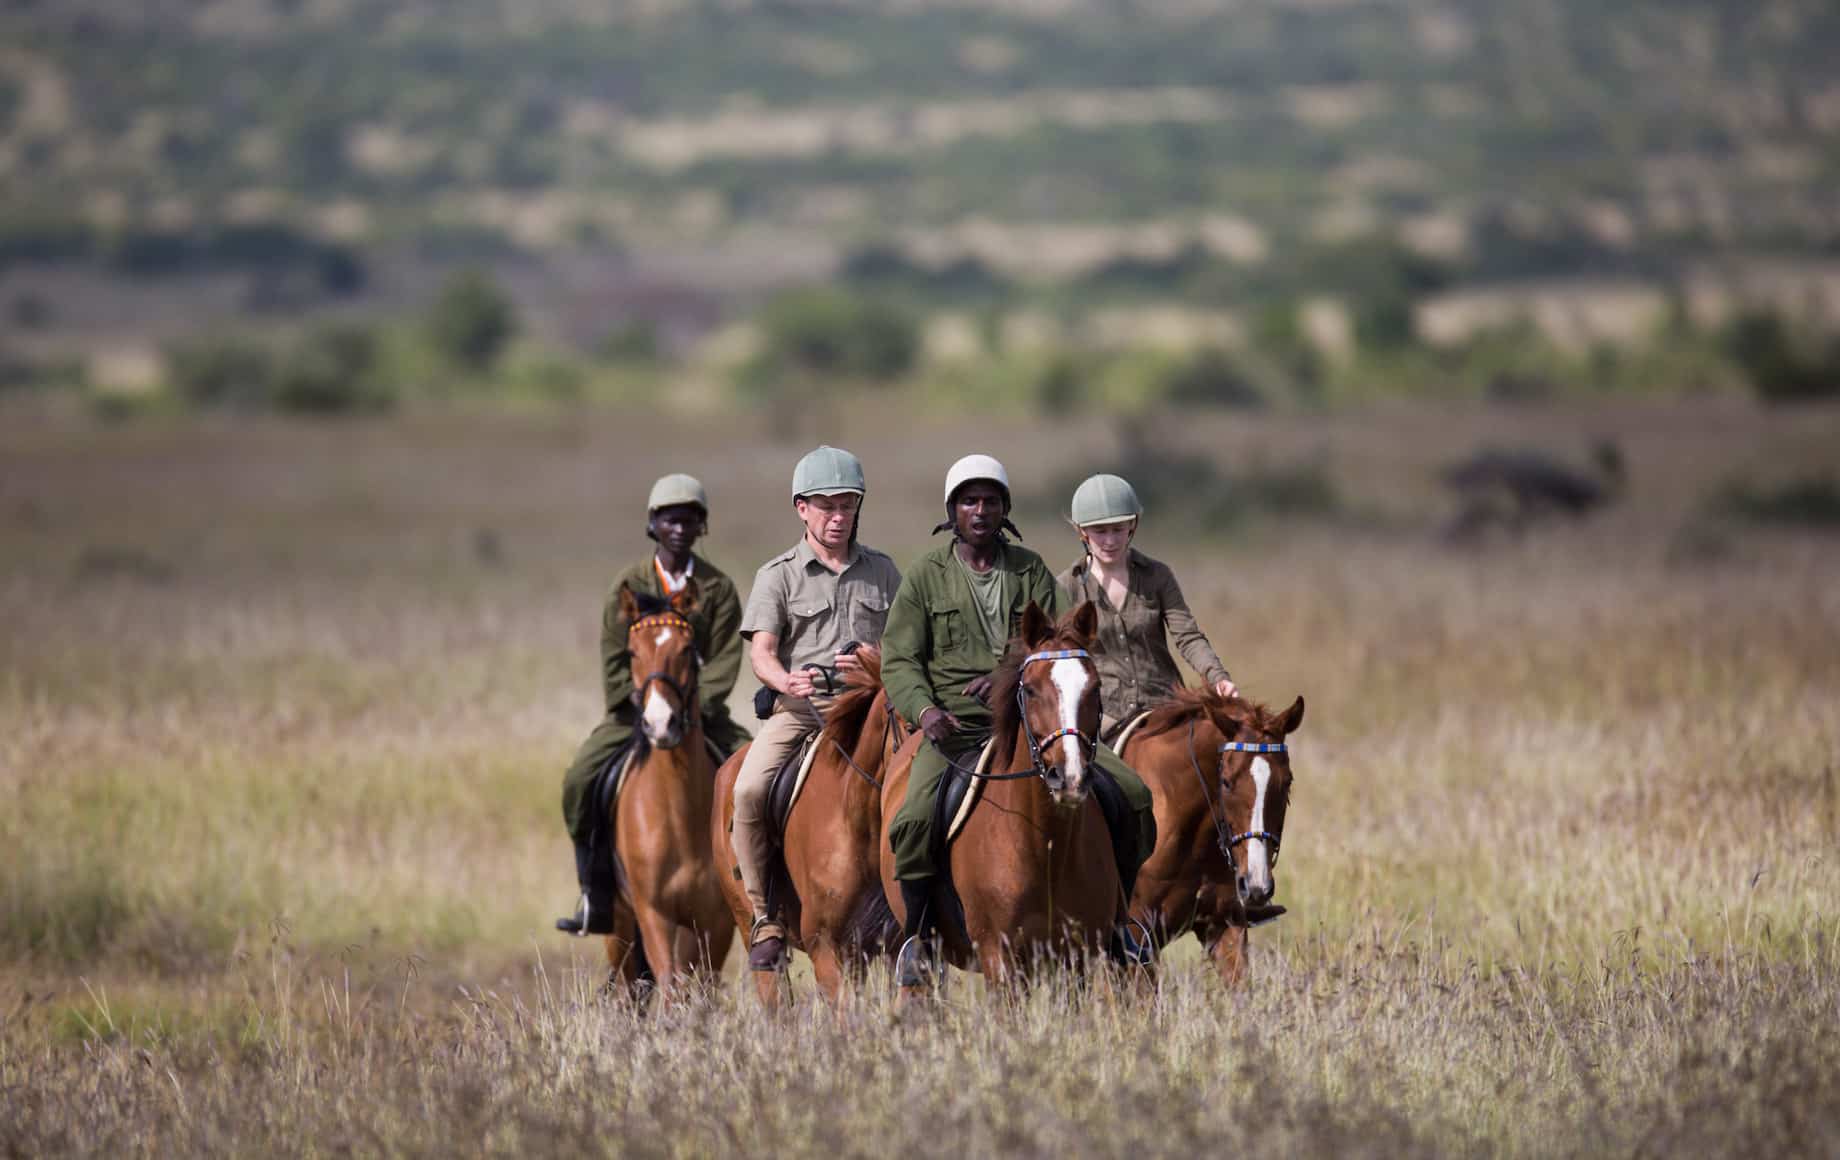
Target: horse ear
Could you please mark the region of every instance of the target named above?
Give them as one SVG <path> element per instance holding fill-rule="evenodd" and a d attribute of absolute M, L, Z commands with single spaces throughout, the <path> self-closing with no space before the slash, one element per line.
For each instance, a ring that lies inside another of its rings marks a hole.
<path fill-rule="evenodd" d="M 1031 600 L 1023 612 L 1021 624 L 1021 639 L 1031 650 L 1053 635 L 1054 627 L 1051 621 L 1036 602 Z"/>
<path fill-rule="evenodd" d="M 639 619 L 638 605 L 630 586 L 622 584 L 619 593 L 619 604 L 621 617 L 629 624 Z"/>
<path fill-rule="evenodd" d="M 1067 630 L 1079 640 L 1079 647 L 1085 647 L 1091 643 L 1097 631 L 1098 625 L 1098 615 L 1096 607 L 1092 601 L 1083 601 L 1069 617 L 1066 623 Z"/>
<path fill-rule="evenodd" d="M 1283 734 L 1288 735 L 1296 731 L 1299 727 L 1304 716 L 1305 704 L 1303 697 L 1299 695 L 1291 706 L 1280 716 L 1279 725 Z"/>
<path fill-rule="evenodd" d="M 681 615 L 687 616 L 697 605 L 697 597 L 693 587 L 686 585 L 670 598 L 671 607 Z"/>

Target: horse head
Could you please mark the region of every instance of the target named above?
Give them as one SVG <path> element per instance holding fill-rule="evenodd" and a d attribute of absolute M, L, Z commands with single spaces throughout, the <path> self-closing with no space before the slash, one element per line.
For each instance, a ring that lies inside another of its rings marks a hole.
<path fill-rule="evenodd" d="M 993 681 L 997 710 L 997 730 L 1002 735 L 1008 715 L 1027 741 L 1032 760 L 1057 806 L 1076 809 L 1085 799 L 1101 718 L 1099 673 L 1087 651 L 1097 628 L 1097 612 L 1088 601 L 1056 623 L 1032 601 L 1023 614 L 1018 649 L 1013 645 L 1009 662 L 1000 668 Z M 1004 686 L 1013 681 L 1013 697 L 1004 696 Z"/>
<path fill-rule="evenodd" d="M 1274 713 L 1259 705 L 1235 697 L 1213 716 L 1227 738 L 1219 754 L 1220 797 L 1223 814 L 1225 852 L 1233 864 L 1238 898 L 1243 908 L 1268 905 L 1275 891 L 1274 873 L 1292 781 L 1286 737 L 1299 729 L 1305 710 L 1301 695 L 1285 712 Z"/>
<path fill-rule="evenodd" d="M 699 660 L 693 629 L 687 617 L 696 601 L 688 587 L 669 599 L 636 593 L 623 585 L 620 595 L 621 614 L 630 626 L 628 642 L 633 674 L 646 674 L 635 681 L 633 700 L 640 713 L 640 726 L 647 743 L 656 748 L 669 750 L 679 745 L 695 717 Z"/>

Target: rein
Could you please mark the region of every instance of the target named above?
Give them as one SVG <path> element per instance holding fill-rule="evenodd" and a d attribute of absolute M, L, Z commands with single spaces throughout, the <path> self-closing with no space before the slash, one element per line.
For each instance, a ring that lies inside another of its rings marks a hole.
<path fill-rule="evenodd" d="M 1041 739 L 1035 737 L 1029 725 L 1024 700 L 1024 688 L 1019 679 L 1016 694 L 1018 722 L 1029 748 L 1032 765 L 1027 769 L 1001 774 L 987 773 L 964 767 L 948 757 L 948 764 L 960 772 L 984 781 L 1000 781 L 1019 780 L 1031 777 L 1047 777 L 1048 771 L 1042 760 L 1042 753 L 1056 741 L 1065 737 L 1073 737 L 1079 744 L 1086 762 L 1091 765 L 1096 756 L 1099 741 L 1075 727 L 1061 728 Z M 1019 667 L 1019 673 L 1033 663 L 1070 659 L 1091 659 L 1087 649 L 1065 649 L 1036 652 L 1025 657 Z"/>

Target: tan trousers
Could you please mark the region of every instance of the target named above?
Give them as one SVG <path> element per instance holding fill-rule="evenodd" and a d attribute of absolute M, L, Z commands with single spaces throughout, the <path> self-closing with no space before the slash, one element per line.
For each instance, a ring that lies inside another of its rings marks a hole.
<path fill-rule="evenodd" d="M 735 812 L 731 843 L 754 916 L 767 915 L 766 886 L 773 853 L 767 795 L 774 772 L 796 751 L 805 738 L 822 727 L 823 718 L 810 701 L 782 696 L 773 715 L 759 728 L 744 757 L 734 787 Z"/>

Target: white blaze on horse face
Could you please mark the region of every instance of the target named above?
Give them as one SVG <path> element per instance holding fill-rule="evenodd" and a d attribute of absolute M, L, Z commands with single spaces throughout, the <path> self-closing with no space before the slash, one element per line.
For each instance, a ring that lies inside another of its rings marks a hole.
<path fill-rule="evenodd" d="M 658 685 L 654 683 L 647 689 L 642 718 L 647 738 L 655 743 L 666 736 L 673 714 L 673 708 L 667 699 L 661 693 Z"/>
<path fill-rule="evenodd" d="M 674 629 L 668 627 L 663 629 L 655 639 L 655 645 L 661 648 L 673 639 Z"/>
<path fill-rule="evenodd" d="M 1088 666 L 1078 659 L 1063 659 L 1052 662 L 1050 673 L 1059 695 L 1060 728 L 1075 731 L 1059 738 L 1065 757 L 1062 769 L 1064 790 L 1077 795 L 1083 793 L 1085 780 L 1084 759 L 1077 733 L 1080 702 L 1089 682 Z"/>
<path fill-rule="evenodd" d="M 1246 844 L 1247 873 L 1248 885 L 1256 892 L 1269 894 L 1272 883 L 1268 844 L 1264 838 L 1251 838 Z M 1260 755 L 1252 761 L 1250 769 L 1255 788 L 1255 798 L 1249 826 L 1251 833 L 1264 832 L 1266 795 L 1272 772 L 1269 763 Z"/>

